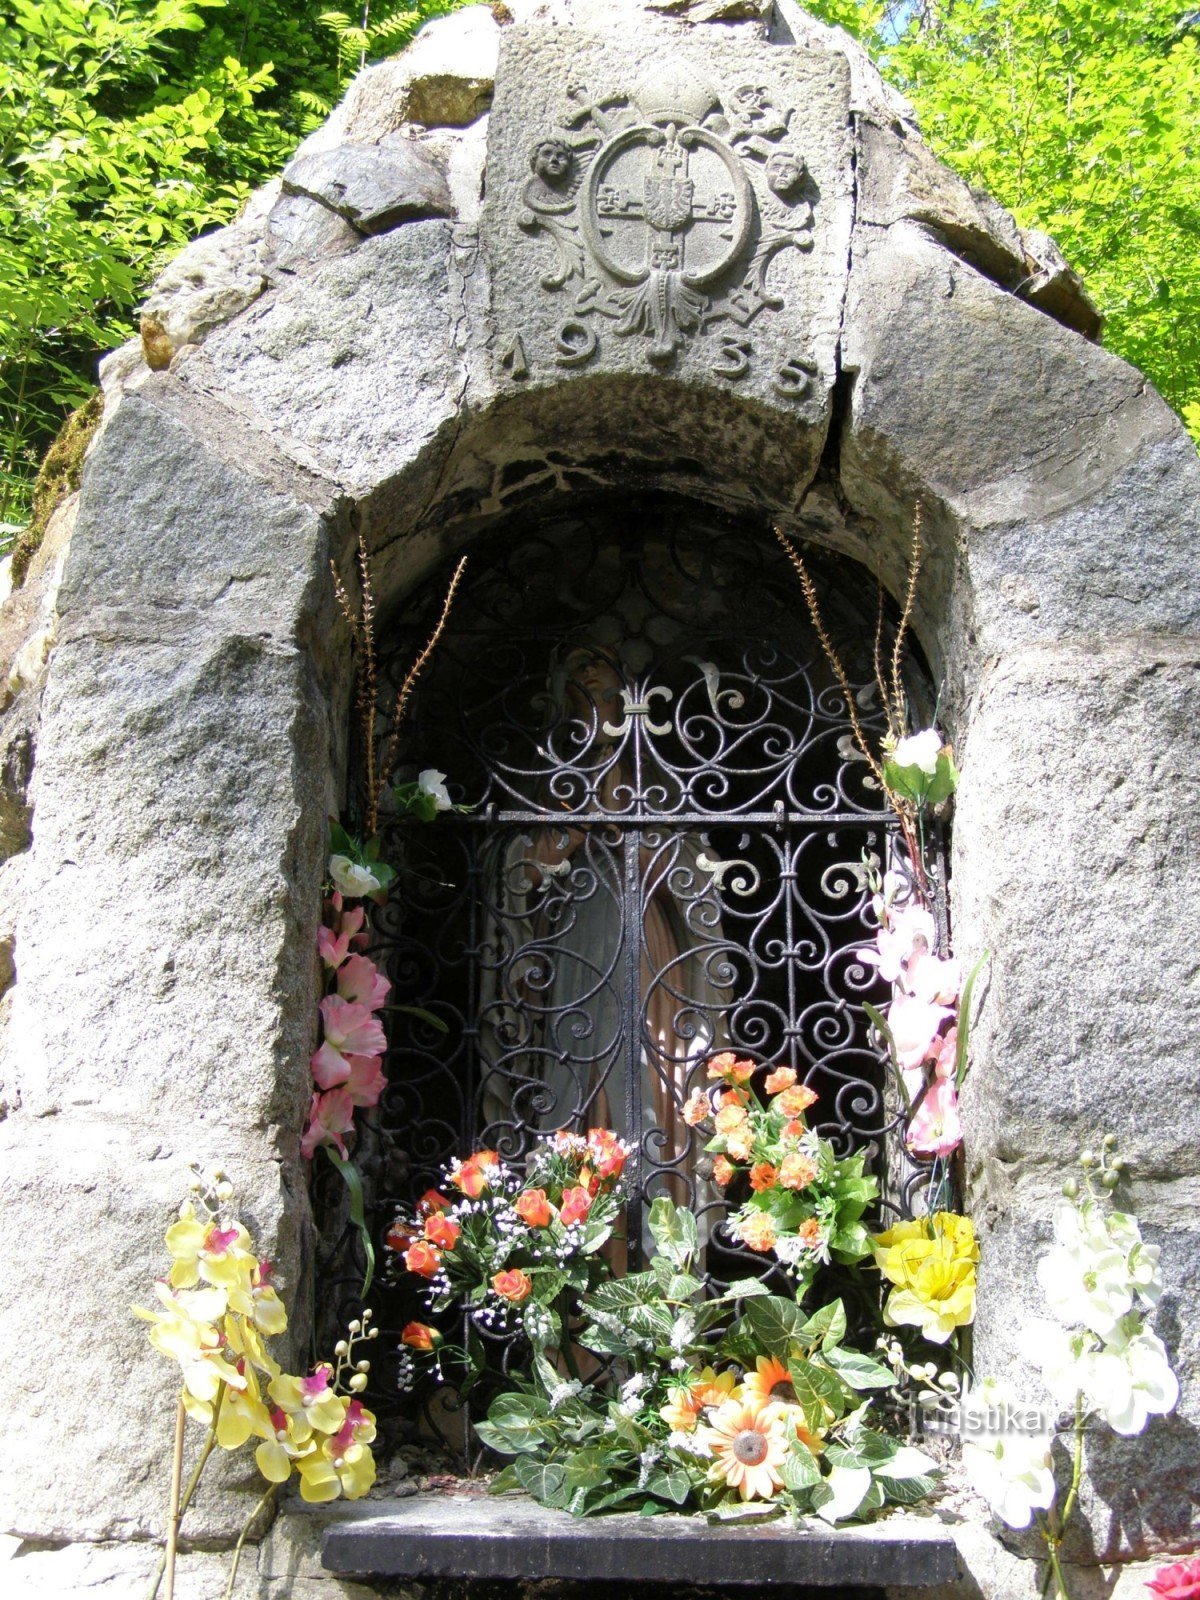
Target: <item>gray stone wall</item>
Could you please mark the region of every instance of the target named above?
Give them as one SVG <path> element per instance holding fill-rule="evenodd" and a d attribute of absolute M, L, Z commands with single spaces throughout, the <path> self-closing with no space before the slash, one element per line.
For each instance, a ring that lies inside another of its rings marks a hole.
<path fill-rule="evenodd" d="M 0 1453 L 0 1528 L 16 1574 L 47 1545 L 146 1539 L 162 1531 L 170 1382 L 127 1315 L 160 1264 L 160 1237 L 189 1157 L 220 1159 L 235 1175 L 268 1250 L 281 1261 L 302 1333 L 311 1286 L 310 1221 L 298 1137 L 307 1100 L 324 822 L 344 783 L 349 654 L 327 575 L 364 529 L 386 602 L 509 514 L 595 489 L 650 485 L 761 516 L 853 556 L 895 590 L 901 580 L 914 502 L 924 500 L 928 546 L 917 624 L 963 764 L 952 881 L 956 944 L 966 960 L 990 949 L 967 1092 L 969 1177 L 984 1250 L 976 1350 L 984 1371 L 1008 1365 L 1062 1169 L 1079 1144 L 1111 1126 L 1136 1164 L 1138 1209 L 1162 1248 L 1169 1293 L 1158 1320 L 1186 1382 L 1178 1417 L 1099 1461 L 1080 1557 L 1141 1557 L 1195 1541 L 1200 1398 L 1196 967 L 1195 718 L 1200 596 L 1193 570 L 1200 464 L 1181 426 L 1142 377 L 1095 345 L 1096 315 L 1055 250 L 932 160 L 901 101 L 852 42 L 782 0 L 511 0 L 503 26 L 482 6 L 428 25 L 406 56 L 363 71 L 330 121 L 233 225 L 184 251 L 149 297 L 144 338 L 106 363 L 107 415 L 78 500 L 5 638 L 16 684 L 0 729 L 6 784 L 0 944 L 9 952 L 0 1071 L 0 1261 L 10 1364 L 0 1414 L 21 1448 Z M 705 216 L 695 256 L 640 277 L 645 224 L 628 196 L 650 175 L 659 206 Z M 975 1573 L 962 1595 L 1035 1593 L 1030 1565 L 963 1535 Z M 634 137 L 613 148 L 623 107 L 652 118 L 669 99 L 710 136 L 668 147 Z M 193 1526 L 219 1540 L 241 1524 L 251 1483 L 235 1477 L 211 1489 Z M 86 1586 L 117 1545 L 61 1555 L 61 1594 Z M 565 149 L 566 173 L 530 164 L 547 140 Z"/>

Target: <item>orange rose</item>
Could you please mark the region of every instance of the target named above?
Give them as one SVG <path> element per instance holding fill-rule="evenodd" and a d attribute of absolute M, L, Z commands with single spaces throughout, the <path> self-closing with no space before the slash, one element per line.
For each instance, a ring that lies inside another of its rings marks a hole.
<path fill-rule="evenodd" d="M 713 1168 L 713 1178 L 719 1187 L 725 1188 L 735 1175 L 736 1170 L 724 1155 L 719 1155 L 714 1159 Z"/>
<path fill-rule="evenodd" d="M 726 1137 L 726 1146 L 727 1152 L 735 1161 L 746 1162 L 751 1159 L 753 1148 L 753 1133 L 748 1123 L 744 1123 Z"/>
<path fill-rule="evenodd" d="M 451 1182 L 470 1198 L 474 1199 L 479 1197 L 483 1190 L 489 1186 L 489 1169 L 498 1165 L 499 1159 L 495 1151 L 483 1150 L 476 1153 L 460 1164 L 451 1175 Z"/>
<path fill-rule="evenodd" d="M 460 1236 L 461 1229 L 458 1223 L 438 1210 L 426 1218 L 424 1226 L 425 1239 L 445 1250 L 453 1250 Z"/>
<path fill-rule="evenodd" d="M 577 1186 L 564 1189 L 559 1213 L 560 1219 L 565 1227 L 585 1219 L 592 1206 L 592 1198 L 585 1187 Z"/>
<path fill-rule="evenodd" d="M 423 1323 L 411 1321 L 401 1331 L 401 1342 L 413 1349 L 427 1353 L 436 1349 L 443 1341 L 443 1334 L 438 1330 Z"/>
<path fill-rule="evenodd" d="M 404 1258 L 407 1270 L 421 1276 L 430 1277 L 435 1275 L 441 1264 L 441 1252 L 435 1247 L 423 1240 L 416 1240 L 405 1253 Z"/>
<path fill-rule="evenodd" d="M 776 1231 L 773 1221 L 769 1215 L 760 1211 L 754 1211 L 738 1224 L 737 1237 L 751 1249 L 757 1252 L 767 1252 L 773 1249 L 776 1242 Z"/>
<path fill-rule="evenodd" d="M 530 1227 L 545 1227 L 551 1221 L 553 1213 L 544 1190 L 539 1187 L 523 1192 L 516 1200 L 514 1208 L 523 1221 Z"/>
<path fill-rule="evenodd" d="M 801 1190 L 813 1181 L 817 1175 L 817 1165 L 811 1158 L 802 1153 L 792 1153 L 785 1156 L 779 1170 L 779 1180 L 782 1186 L 791 1190 Z"/>
<path fill-rule="evenodd" d="M 682 1113 L 685 1123 L 689 1126 L 696 1126 L 708 1117 L 711 1109 L 707 1096 L 702 1089 L 697 1088 L 692 1093 L 684 1105 Z"/>
<path fill-rule="evenodd" d="M 496 1293 L 513 1304 L 519 1304 L 528 1298 L 532 1291 L 532 1282 L 529 1276 L 522 1271 L 513 1269 L 496 1273 L 491 1280 L 492 1286 Z"/>
<path fill-rule="evenodd" d="M 775 1188 L 779 1178 L 779 1171 L 772 1164 L 765 1162 L 759 1162 L 752 1167 L 750 1173 L 750 1181 L 751 1189 L 755 1192 L 761 1192 Z"/>
<path fill-rule="evenodd" d="M 727 1134 L 747 1121 L 747 1111 L 742 1105 L 736 1104 L 723 1106 L 717 1113 L 715 1120 L 715 1126 L 718 1134 Z"/>
<path fill-rule="evenodd" d="M 797 1074 L 792 1068 L 780 1067 L 772 1071 L 766 1079 L 763 1088 L 768 1095 L 774 1095 L 792 1087 L 797 1082 Z"/>
<path fill-rule="evenodd" d="M 587 1136 L 588 1149 L 599 1177 L 604 1180 L 620 1177 L 627 1158 L 627 1152 L 624 1146 L 613 1132 L 603 1129 L 590 1129 Z"/>
<path fill-rule="evenodd" d="M 774 1104 L 789 1117 L 800 1117 L 817 1099 L 816 1094 L 806 1086 L 796 1085 L 785 1090 L 775 1099 Z"/>
<path fill-rule="evenodd" d="M 453 1202 L 436 1190 L 431 1188 L 425 1191 L 417 1203 L 417 1210 L 419 1214 L 424 1215 L 431 1212 L 448 1210 Z"/>
<path fill-rule="evenodd" d="M 384 1236 L 384 1243 L 386 1248 L 399 1252 L 406 1251 L 417 1237 L 411 1225 L 403 1221 L 397 1221 L 390 1225 Z"/>

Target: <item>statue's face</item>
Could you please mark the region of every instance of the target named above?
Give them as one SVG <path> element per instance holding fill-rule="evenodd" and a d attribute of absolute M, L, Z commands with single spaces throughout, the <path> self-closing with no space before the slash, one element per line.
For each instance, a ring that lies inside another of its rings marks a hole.
<path fill-rule="evenodd" d="M 571 651 L 566 659 L 567 693 L 572 716 L 588 721 L 598 712 L 602 718 L 608 718 L 620 706 L 621 679 L 611 662 L 603 655 L 582 647 Z"/>
<path fill-rule="evenodd" d="M 570 171 L 572 162 L 572 153 L 566 144 L 559 140 L 549 139 L 543 141 L 536 146 L 533 154 L 532 165 L 534 172 L 551 186 L 561 184 L 567 177 Z"/>
<path fill-rule="evenodd" d="M 776 152 L 768 159 L 765 169 L 766 181 L 771 191 L 778 196 L 785 197 L 793 194 L 799 188 L 804 176 L 803 164 L 789 152 Z"/>

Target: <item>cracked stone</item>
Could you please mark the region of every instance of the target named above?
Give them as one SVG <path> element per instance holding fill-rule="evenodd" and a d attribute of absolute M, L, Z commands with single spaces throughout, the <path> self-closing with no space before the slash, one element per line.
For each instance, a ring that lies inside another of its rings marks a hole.
<path fill-rule="evenodd" d="M 408 220 L 452 215 L 451 197 L 444 172 L 431 156 L 410 139 L 392 136 L 379 145 L 345 144 L 331 150 L 300 156 L 285 169 L 283 180 L 284 195 L 303 196 L 322 204 L 366 234 L 380 234 Z"/>

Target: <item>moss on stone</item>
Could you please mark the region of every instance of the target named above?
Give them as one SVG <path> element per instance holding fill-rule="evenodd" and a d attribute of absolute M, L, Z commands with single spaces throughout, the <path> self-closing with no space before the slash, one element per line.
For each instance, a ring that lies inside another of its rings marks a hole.
<path fill-rule="evenodd" d="M 40 547 L 51 517 L 65 498 L 79 488 L 84 457 L 101 419 L 103 410 L 103 395 L 97 389 L 81 406 L 71 413 L 43 459 L 32 492 L 33 511 L 30 522 L 16 540 L 12 552 L 12 582 L 14 589 L 21 586 L 34 556 Z"/>

